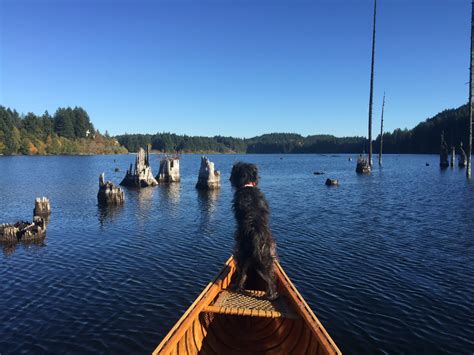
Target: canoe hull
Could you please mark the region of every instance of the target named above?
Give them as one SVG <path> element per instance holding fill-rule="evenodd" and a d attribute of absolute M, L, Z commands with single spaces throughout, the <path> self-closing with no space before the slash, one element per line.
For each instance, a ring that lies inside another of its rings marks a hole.
<path fill-rule="evenodd" d="M 235 275 L 235 266 L 232 256 L 216 279 L 210 283 L 154 351 L 154 354 L 340 354 L 339 350 L 326 331 L 289 279 L 279 264 L 275 263 L 275 273 L 277 277 L 280 298 L 286 302 L 290 312 L 260 311 L 256 309 L 237 308 L 230 310 L 226 308 L 220 313 L 215 311 L 216 300 L 231 284 Z M 261 282 L 257 279 L 251 282 L 253 289 L 263 289 Z"/>

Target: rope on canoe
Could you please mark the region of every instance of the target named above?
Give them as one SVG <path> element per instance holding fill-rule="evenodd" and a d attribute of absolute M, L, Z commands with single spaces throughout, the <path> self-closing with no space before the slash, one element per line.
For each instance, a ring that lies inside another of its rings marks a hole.
<path fill-rule="evenodd" d="M 203 310 L 206 312 L 233 315 L 248 316 L 272 318 L 290 318 L 294 319 L 299 318 L 286 303 L 282 294 L 276 301 L 270 301 L 265 297 L 266 293 L 262 291 L 246 290 L 242 292 L 239 292 L 231 290 L 223 290 L 220 293 L 214 303 Z"/>

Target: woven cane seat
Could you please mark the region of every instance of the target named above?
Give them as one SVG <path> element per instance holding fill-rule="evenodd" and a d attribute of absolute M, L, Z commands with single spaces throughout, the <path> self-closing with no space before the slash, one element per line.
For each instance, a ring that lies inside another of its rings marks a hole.
<path fill-rule="evenodd" d="M 286 299 L 282 296 L 272 302 L 266 298 L 266 293 L 262 291 L 246 290 L 239 292 L 231 290 L 222 290 L 213 303 L 204 310 L 207 312 L 234 315 L 276 318 L 282 317 L 294 319 L 298 317 L 287 304 Z"/>

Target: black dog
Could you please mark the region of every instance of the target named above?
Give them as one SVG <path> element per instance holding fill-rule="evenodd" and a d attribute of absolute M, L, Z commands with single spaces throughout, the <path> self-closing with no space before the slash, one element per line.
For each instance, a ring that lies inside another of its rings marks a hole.
<path fill-rule="evenodd" d="M 235 245 L 234 256 L 238 273 L 237 288 L 243 290 L 249 270 L 254 269 L 267 284 L 267 298 L 271 300 L 278 298 L 278 294 L 276 290 L 276 281 L 274 271 L 274 261 L 277 257 L 276 252 L 276 246 L 269 227 L 269 206 L 263 194 L 257 186 L 258 182 L 258 170 L 256 165 L 239 162 L 233 166 L 230 179 L 232 186 L 236 188 L 233 201 L 233 208 L 237 224 L 237 230 L 235 234 Z"/>

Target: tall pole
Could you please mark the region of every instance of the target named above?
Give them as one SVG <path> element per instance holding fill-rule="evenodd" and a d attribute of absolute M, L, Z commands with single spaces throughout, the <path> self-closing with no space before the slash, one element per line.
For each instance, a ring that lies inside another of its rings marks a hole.
<path fill-rule="evenodd" d="M 468 178 L 471 179 L 471 161 L 472 143 L 473 135 L 472 137 L 473 114 L 473 97 L 474 89 L 473 91 L 474 80 L 473 76 L 474 74 L 473 70 L 474 54 L 473 50 L 474 48 L 474 1 L 472 1 L 471 24 L 471 38 L 470 61 L 470 73 L 469 96 L 469 134 L 468 143 L 467 162 L 467 166 L 466 173 Z"/>
<path fill-rule="evenodd" d="M 376 14 L 377 0 L 374 0 L 374 6 L 373 29 L 372 53 L 371 72 L 370 92 L 369 107 L 368 133 L 369 147 L 369 164 L 372 168 L 372 118 L 373 98 L 373 94 L 374 72 L 375 52 L 376 26 Z"/>
<path fill-rule="evenodd" d="M 380 140 L 379 159 L 379 166 L 382 166 L 382 157 L 383 139 L 383 126 L 384 114 L 385 96 L 385 92 L 384 92 L 382 109 L 381 118 L 381 125 L 380 136 Z"/>

